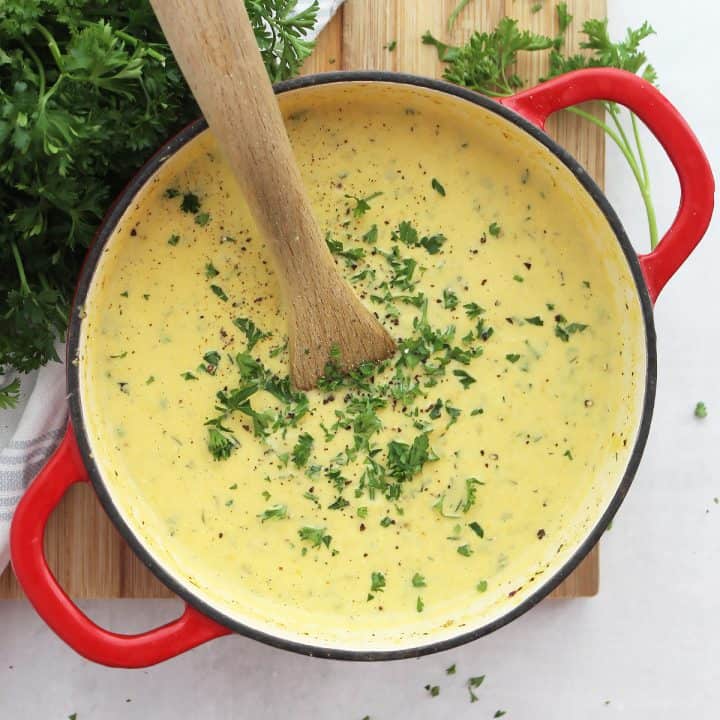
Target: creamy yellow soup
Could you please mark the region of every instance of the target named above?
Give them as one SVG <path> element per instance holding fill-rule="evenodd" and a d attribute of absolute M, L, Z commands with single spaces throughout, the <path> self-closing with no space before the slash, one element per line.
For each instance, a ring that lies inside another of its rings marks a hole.
<path fill-rule="evenodd" d="M 306 643 L 362 649 L 394 649 L 455 635 L 496 617 L 537 590 L 574 551 L 607 505 L 624 471 L 634 442 L 644 384 L 643 323 L 629 270 L 607 222 L 570 173 L 538 143 L 494 114 L 458 99 L 404 86 L 344 84 L 296 91 L 280 97 L 287 125 L 318 219 L 343 274 L 397 341 L 399 354 L 378 367 L 362 367 L 348 379 L 337 375 L 331 351 L 322 389 L 296 394 L 287 381 L 286 317 L 271 259 L 209 132 L 201 133 L 161 167 L 133 200 L 102 256 L 88 296 L 79 357 L 84 413 L 94 457 L 120 513 L 154 558 L 193 592 L 238 621 Z"/>

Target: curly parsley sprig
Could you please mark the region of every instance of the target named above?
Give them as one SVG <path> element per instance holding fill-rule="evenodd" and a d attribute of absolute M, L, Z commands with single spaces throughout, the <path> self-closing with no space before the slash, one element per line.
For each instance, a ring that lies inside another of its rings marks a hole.
<path fill-rule="evenodd" d="M 624 39 L 614 42 L 609 35 L 607 19 L 592 19 L 584 22 L 581 31 L 585 38 L 579 45 L 585 52 L 572 55 L 564 54 L 565 34 L 573 21 L 565 2 L 556 5 L 559 31 L 555 38 L 519 29 L 517 20 L 505 16 L 492 31 L 473 34 L 465 45 L 456 47 L 441 42 L 427 31 L 421 40 L 436 47 L 440 60 L 446 64 L 443 77 L 451 82 L 468 87 L 489 96 L 502 97 L 510 95 L 524 86 L 525 82 L 514 70 L 519 52 L 549 51 L 550 69 L 546 80 L 578 69 L 592 67 L 612 67 L 638 74 L 653 85 L 657 82 L 657 73 L 640 47 L 642 41 L 654 33 L 653 28 L 646 22 L 636 29 L 629 28 Z M 640 190 L 647 216 L 651 249 L 659 243 L 656 215 L 652 197 L 649 173 L 640 137 L 639 124 L 636 115 L 628 110 L 630 130 L 623 120 L 624 112 L 616 103 L 606 102 L 604 107 L 609 118 L 607 122 L 578 107 L 567 108 L 573 113 L 600 127 L 617 145 L 627 161 Z M 451 16 L 452 22 L 469 2 L 461 2 Z"/>
<path fill-rule="evenodd" d="M 0 214 L 5 219 L 0 225 L 0 374 L 12 368 L 25 373 L 57 357 L 54 344 L 64 336 L 74 283 L 85 251 L 110 200 L 161 142 L 199 114 L 147 0 L 3 0 L 0 12 Z M 246 0 L 246 6 L 268 72 L 273 82 L 295 75 L 313 47 L 305 37 L 317 20 L 318 2 L 298 13 L 295 0 Z M 0 408 L 14 406 L 18 394 L 13 386 L 0 388 Z"/>

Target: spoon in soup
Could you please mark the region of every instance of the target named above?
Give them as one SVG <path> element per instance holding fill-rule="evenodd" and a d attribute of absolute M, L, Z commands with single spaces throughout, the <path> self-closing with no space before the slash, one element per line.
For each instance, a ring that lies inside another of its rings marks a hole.
<path fill-rule="evenodd" d="M 381 361 L 395 352 L 393 340 L 340 274 L 315 219 L 292 150 L 281 113 L 258 48 L 243 0 L 150 0 L 175 57 L 223 153 L 235 175 L 258 228 L 275 257 L 289 319 L 288 338 L 291 380 L 298 389 L 313 388 L 325 371 L 331 353 L 342 369 L 348 370 L 365 361 Z"/>

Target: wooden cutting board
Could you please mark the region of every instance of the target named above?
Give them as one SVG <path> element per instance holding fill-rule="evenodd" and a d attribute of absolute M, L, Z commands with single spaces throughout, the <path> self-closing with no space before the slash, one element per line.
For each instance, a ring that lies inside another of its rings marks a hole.
<path fill-rule="evenodd" d="M 457 43 L 468 37 L 475 29 L 486 30 L 494 27 L 504 14 L 517 18 L 521 27 L 553 36 L 557 30 L 553 0 L 472 0 L 457 20 L 452 33 L 446 31 L 447 18 L 459 0 L 348 0 L 319 37 L 316 49 L 304 68 L 307 73 L 343 69 L 381 69 L 441 77 L 442 66 L 433 47 L 421 45 L 420 37 L 427 30 L 445 41 Z M 101 509 L 90 487 L 75 485 L 50 520 L 46 540 L 48 561 L 65 589 L 74 598 L 150 598 L 171 597 L 171 593 L 151 575 L 117 533 Z M 604 177 L 604 137 L 602 131 L 571 114 L 564 114 L 550 121 L 549 132 L 580 161 L 602 187 Z M 567 598 L 595 595 L 598 590 L 598 553 L 596 547 L 575 572 L 553 593 L 553 597 Z M 575 18 L 572 28 L 576 30 L 585 19 L 606 17 L 606 0 L 568 0 L 568 8 Z M 519 61 L 519 75 L 536 80 L 546 71 L 546 64 L 539 58 L 527 55 Z M 22 593 L 9 569 L 0 578 L 0 599 L 21 597 Z M 570 48 L 574 52 L 577 33 L 572 33 Z M 387 47 L 394 40 L 397 44 L 392 52 Z M 542 8 L 533 13 L 533 5 Z"/>

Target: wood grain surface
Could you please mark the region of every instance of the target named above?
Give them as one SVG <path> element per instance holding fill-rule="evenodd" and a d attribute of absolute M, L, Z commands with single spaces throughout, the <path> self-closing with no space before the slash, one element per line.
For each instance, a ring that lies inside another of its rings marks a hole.
<path fill-rule="evenodd" d="M 434 77 L 441 77 L 442 67 L 433 48 L 421 44 L 420 37 L 427 29 L 446 41 L 457 43 L 465 39 L 476 29 L 491 29 L 505 13 L 519 20 L 520 26 L 549 34 L 556 33 L 556 21 L 551 0 L 544 0 L 540 12 L 531 12 L 535 0 L 472 0 L 458 19 L 451 33 L 446 29 L 447 19 L 458 0 L 346 0 L 345 4 L 320 35 L 315 51 L 305 64 L 304 73 L 333 70 L 378 69 L 409 72 Z M 46 538 L 48 561 L 65 589 L 73 598 L 150 598 L 171 597 L 171 593 L 153 577 L 120 537 L 101 509 L 90 487 L 76 485 L 69 492 L 50 521 Z M 579 160 L 602 187 L 604 177 L 604 136 L 599 129 L 566 112 L 550 120 L 547 131 Z M 569 598 L 595 595 L 599 587 L 598 554 L 596 547 L 572 575 L 553 593 L 552 597 Z M 568 6 L 575 19 L 568 37 L 570 50 L 576 49 L 577 29 L 585 18 L 606 16 L 606 0 L 568 0 Z M 542 76 L 547 67 L 541 58 L 527 55 L 519 60 L 519 75 L 535 79 Z M 0 599 L 23 597 L 9 568 L 0 578 Z M 387 47 L 393 40 L 398 44 L 392 52 Z"/>

